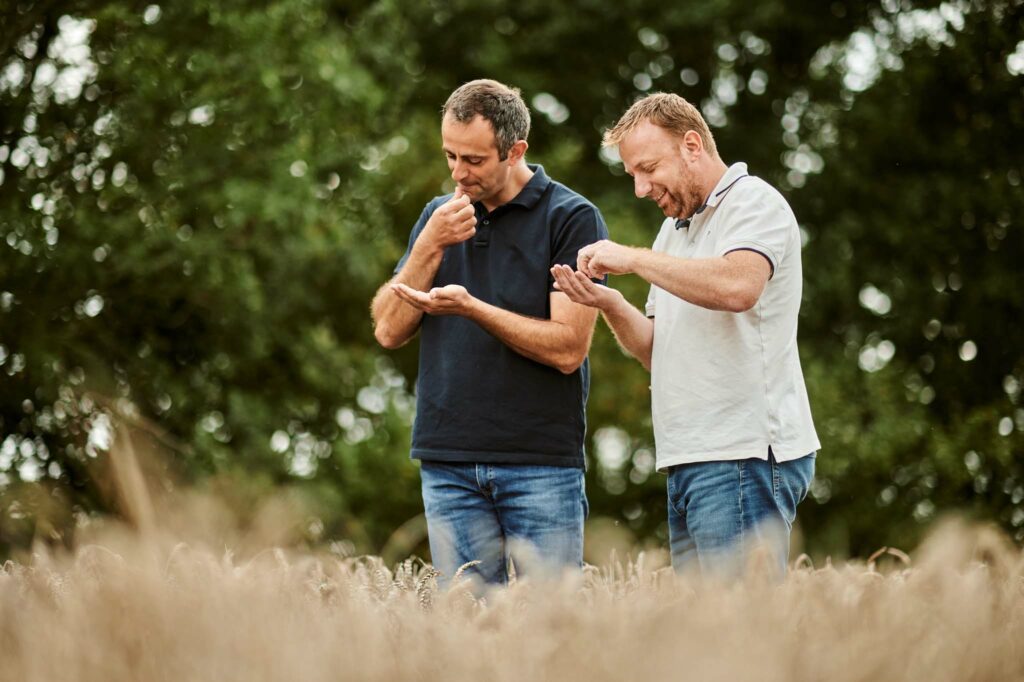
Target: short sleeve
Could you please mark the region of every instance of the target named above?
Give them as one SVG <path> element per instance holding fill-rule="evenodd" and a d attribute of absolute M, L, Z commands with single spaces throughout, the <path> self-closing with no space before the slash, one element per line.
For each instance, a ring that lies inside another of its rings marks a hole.
<path fill-rule="evenodd" d="M 730 208 L 730 215 L 718 237 L 716 248 L 719 257 L 738 250 L 752 250 L 764 256 L 770 263 L 773 277 L 784 258 L 791 240 L 797 229 L 795 217 L 782 195 L 757 192 L 756 196 L 733 197 L 733 204 Z"/>
<path fill-rule="evenodd" d="M 584 204 L 574 211 L 557 231 L 553 238 L 550 267 L 558 264 L 567 265 L 575 269 L 579 250 L 593 243 L 608 238 L 608 230 L 600 211 L 594 206 L 590 204 Z M 554 279 L 549 273 L 549 291 L 557 291 L 554 287 Z M 607 276 L 596 281 L 607 283 Z"/>
<path fill-rule="evenodd" d="M 438 200 L 436 199 L 428 203 L 424 208 L 419 218 L 412 229 L 409 236 L 407 247 L 405 252 L 393 270 L 393 275 L 397 275 L 405 265 L 411 253 L 413 247 L 418 237 L 429 219 L 440 204 Z"/>

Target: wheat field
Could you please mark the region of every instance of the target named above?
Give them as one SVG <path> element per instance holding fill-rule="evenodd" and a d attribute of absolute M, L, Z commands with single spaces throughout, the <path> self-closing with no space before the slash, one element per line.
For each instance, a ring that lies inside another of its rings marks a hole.
<path fill-rule="evenodd" d="M 1024 679 L 1024 554 L 996 530 L 953 520 L 939 526 L 911 556 L 886 548 L 866 561 L 814 566 L 805 556 L 796 561 L 783 583 L 768 581 L 755 565 L 747 578 L 727 586 L 674 575 L 662 557 L 642 554 L 607 561 L 556 583 L 519 582 L 480 595 L 463 575 L 446 591 L 439 591 L 432 567 L 412 558 L 391 567 L 375 556 L 350 557 L 304 548 L 287 535 L 296 510 L 274 498 L 240 516 L 207 494 L 175 492 L 136 456 L 129 437 L 111 453 L 111 487 L 123 521 L 101 520 L 79 527 L 73 547 L 42 545 L 0 569 L 0 682 L 225 682 L 369 680 L 373 681 L 694 680 L 825 681 L 882 680 L 971 682 Z"/>
<path fill-rule="evenodd" d="M 813 568 L 805 559 L 778 585 L 754 577 L 728 587 L 705 584 L 645 566 L 645 556 L 591 568 L 556 585 L 522 582 L 476 597 L 461 578 L 448 592 L 438 592 L 431 567 L 412 559 L 390 568 L 374 557 L 349 558 L 242 543 L 246 556 L 196 537 L 185 543 L 166 531 L 118 526 L 106 527 L 73 551 L 40 550 L 24 562 L 7 562 L 0 574 L 0 679 L 28 682 L 84 681 L 367 680 L 950 680 L 1024 680 L 1024 559 L 996 531 L 950 523 L 932 535 L 911 557 Z"/>

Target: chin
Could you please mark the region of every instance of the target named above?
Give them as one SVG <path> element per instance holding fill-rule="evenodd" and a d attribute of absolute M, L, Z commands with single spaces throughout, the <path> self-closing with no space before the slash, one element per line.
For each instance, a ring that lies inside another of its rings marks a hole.
<path fill-rule="evenodd" d="M 671 204 L 661 208 L 659 205 L 659 208 L 667 218 L 677 218 L 681 217 L 681 211 L 675 206 Z"/>

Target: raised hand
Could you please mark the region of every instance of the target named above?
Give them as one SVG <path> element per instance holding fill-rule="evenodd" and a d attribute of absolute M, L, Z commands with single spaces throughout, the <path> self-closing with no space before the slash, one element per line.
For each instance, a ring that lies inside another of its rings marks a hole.
<path fill-rule="evenodd" d="M 594 279 L 600 278 L 608 274 L 625 274 L 631 272 L 633 267 L 632 262 L 633 249 L 608 240 L 601 240 L 585 247 L 579 251 L 577 264 L 578 270 L 588 277 Z"/>
<path fill-rule="evenodd" d="M 427 239 L 435 249 L 442 250 L 448 246 L 463 242 L 475 235 L 477 221 L 474 208 L 469 196 L 457 190 L 451 199 L 435 210 L 421 233 L 421 239 Z"/>
<path fill-rule="evenodd" d="M 551 273 L 555 280 L 555 288 L 565 293 L 570 300 L 576 303 L 604 310 L 614 302 L 617 292 L 602 285 L 596 284 L 582 272 L 575 271 L 567 265 L 556 265 L 551 268 Z"/>

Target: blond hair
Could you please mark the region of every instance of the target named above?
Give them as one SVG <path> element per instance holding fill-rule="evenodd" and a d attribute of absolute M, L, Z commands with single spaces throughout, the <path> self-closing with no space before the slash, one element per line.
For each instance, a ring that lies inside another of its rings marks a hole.
<path fill-rule="evenodd" d="M 603 134 L 603 147 L 618 146 L 627 135 L 643 122 L 648 121 L 681 138 L 689 131 L 695 131 L 700 137 L 706 150 L 714 157 L 718 156 L 717 148 L 712 134 L 705 120 L 699 111 L 683 97 L 670 93 L 654 93 L 637 101 L 626 111 L 615 125 Z"/>

